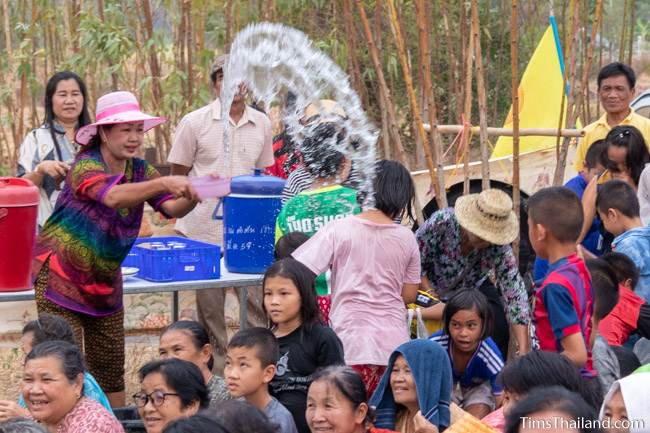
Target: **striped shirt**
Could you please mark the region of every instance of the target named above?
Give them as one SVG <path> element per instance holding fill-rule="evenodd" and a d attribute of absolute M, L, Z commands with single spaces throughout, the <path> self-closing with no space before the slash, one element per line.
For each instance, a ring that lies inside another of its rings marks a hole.
<path fill-rule="evenodd" d="M 502 355 L 495 342 L 489 337 L 479 343 L 476 351 L 468 363 L 463 372 L 458 372 L 453 368 L 452 349 L 452 341 L 449 335 L 443 334 L 443 331 L 438 331 L 431 336 L 430 340 L 435 341 L 441 345 L 448 353 L 452 366 L 454 384 L 460 383 L 461 387 L 466 388 L 472 388 L 478 386 L 489 380 L 493 395 L 500 395 L 503 390 L 496 380 L 498 375 L 504 366 L 504 361 Z"/>
<path fill-rule="evenodd" d="M 227 165 L 224 153 L 223 138 L 223 126 L 220 100 L 218 99 L 212 103 L 186 115 L 176 128 L 173 145 L 168 158 L 169 163 L 190 167 L 189 177 L 203 176 L 213 173 L 229 176 L 251 174 L 254 168 L 265 168 L 274 164 L 271 123 L 267 116 L 247 105 L 242 117 L 236 125 L 230 118 L 230 150 Z M 211 219 L 218 199 L 208 199 L 200 203 L 185 217 L 177 220 L 175 229 L 191 238 L 216 244 L 222 244 L 223 228 L 221 221 Z"/>

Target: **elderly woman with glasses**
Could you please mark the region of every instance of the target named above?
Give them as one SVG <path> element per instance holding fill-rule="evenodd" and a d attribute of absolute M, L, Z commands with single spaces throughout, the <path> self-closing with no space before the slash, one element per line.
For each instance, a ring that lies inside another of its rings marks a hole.
<path fill-rule="evenodd" d="M 209 403 L 208 392 L 203 377 L 199 368 L 190 362 L 174 358 L 154 361 L 144 365 L 139 371 L 141 386 L 141 390 L 132 396 L 134 401 L 147 433 L 161 433 L 168 424 L 175 420 L 195 415 L 199 410 L 207 408 Z"/>

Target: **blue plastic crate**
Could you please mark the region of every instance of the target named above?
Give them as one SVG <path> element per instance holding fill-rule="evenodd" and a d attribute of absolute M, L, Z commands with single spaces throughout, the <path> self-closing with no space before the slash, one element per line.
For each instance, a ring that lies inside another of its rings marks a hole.
<path fill-rule="evenodd" d="M 155 282 L 186 281 L 220 278 L 220 246 L 180 237 L 153 237 L 151 238 L 139 238 L 122 266 L 133 266 L 139 268 L 138 277 Z"/>

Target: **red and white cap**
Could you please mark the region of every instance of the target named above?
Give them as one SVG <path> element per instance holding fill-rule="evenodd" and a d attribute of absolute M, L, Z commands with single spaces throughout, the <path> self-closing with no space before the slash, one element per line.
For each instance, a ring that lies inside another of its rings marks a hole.
<path fill-rule="evenodd" d="M 152 116 L 142 112 L 135 96 L 131 92 L 123 91 L 117 91 L 105 95 L 99 98 L 97 102 L 96 115 L 96 122 L 85 126 L 79 129 L 76 134 L 76 142 L 82 145 L 87 145 L 92 138 L 97 134 L 97 127 L 102 125 L 137 122 L 144 122 L 144 132 L 167 121 L 166 117 L 160 117 Z"/>

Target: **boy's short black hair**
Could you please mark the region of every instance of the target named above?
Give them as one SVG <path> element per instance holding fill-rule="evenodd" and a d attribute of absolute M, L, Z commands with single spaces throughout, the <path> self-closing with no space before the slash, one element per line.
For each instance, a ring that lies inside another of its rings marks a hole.
<path fill-rule="evenodd" d="M 601 139 L 593 142 L 587 151 L 584 162 L 587 169 L 594 169 L 599 164 L 604 167 L 607 165 L 605 161 L 606 157 L 607 141 L 603 139 Z"/>
<path fill-rule="evenodd" d="M 614 308 L 618 302 L 619 298 L 619 291 L 617 278 L 616 274 L 610 265 L 604 259 L 588 259 L 586 264 L 591 276 L 594 303 L 593 312 L 593 316 L 595 320 L 599 321 L 606 317 Z"/>
<path fill-rule="evenodd" d="M 279 358 L 279 348 L 277 340 L 273 333 L 268 329 L 260 327 L 252 327 L 237 332 L 232 338 L 228 344 L 227 349 L 238 348 L 252 348 L 256 349 L 256 356 L 260 361 L 263 368 L 276 364 Z"/>
<path fill-rule="evenodd" d="M 22 331 L 23 335 L 30 332 L 33 334 L 32 348 L 43 342 L 56 340 L 67 342 L 71 344 L 77 345 L 73 330 L 67 321 L 62 317 L 45 313 L 40 315 L 38 319 L 28 322 L 24 327 Z"/>
<path fill-rule="evenodd" d="M 612 180 L 603 184 L 598 191 L 596 202 L 596 206 L 598 211 L 604 214 L 610 209 L 616 210 L 629 218 L 636 218 L 640 216 L 640 207 L 636 192 L 627 182 L 620 180 Z"/>
<path fill-rule="evenodd" d="M 544 226 L 558 241 L 566 243 L 576 242 L 581 232 L 584 218 L 583 209 L 581 202 L 577 195 L 571 190 L 565 187 L 556 186 L 541 189 L 530 197 L 527 202 L 528 214 L 534 223 Z"/>
<path fill-rule="evenodd" d="M 631 89 L 635 88 L 636 78 L 635 73 L 633 69 L 629 66 L 620 62 L 613 62 L 601 68 L 598 75 L 597 80 L 598 89 L 600 89 L 602 81 L 607 78 L 621 75 L 625 76 Z"/>
<path fill-rule="evenodd" d="M 616 275 L 619 284 L 623 284 L 628 278 L 631 282 L 631 288 L 634 289 L 638 283 L 640 272 L 635 263 L 625 254 L 616 252 L 608 252 L 600 258 L 610 264 Z"/>
<path fill-rule="evenodd" d="M 275 245 L 274 252 L 274 256 L 275 260 L 278 260 L 290 257 L 292 253 L 308 240 L 310 238 L 305 233 L 296 231 L 288 233 L 279 238 Z"/>
<path fill-rule="evenodd" d="M 477 289 L 465 289 L 457 292 L 449 299 L 445 306 L 443 313 L 444 333 L 450 336 L 450 323 L 453 316 L 459 311 L 476 309 L 482 321 L 482 330 L 480 338 L 482 340 L 486 339 L 492 333 L 492 310 L 489 304 L 487 297 Z"/>

